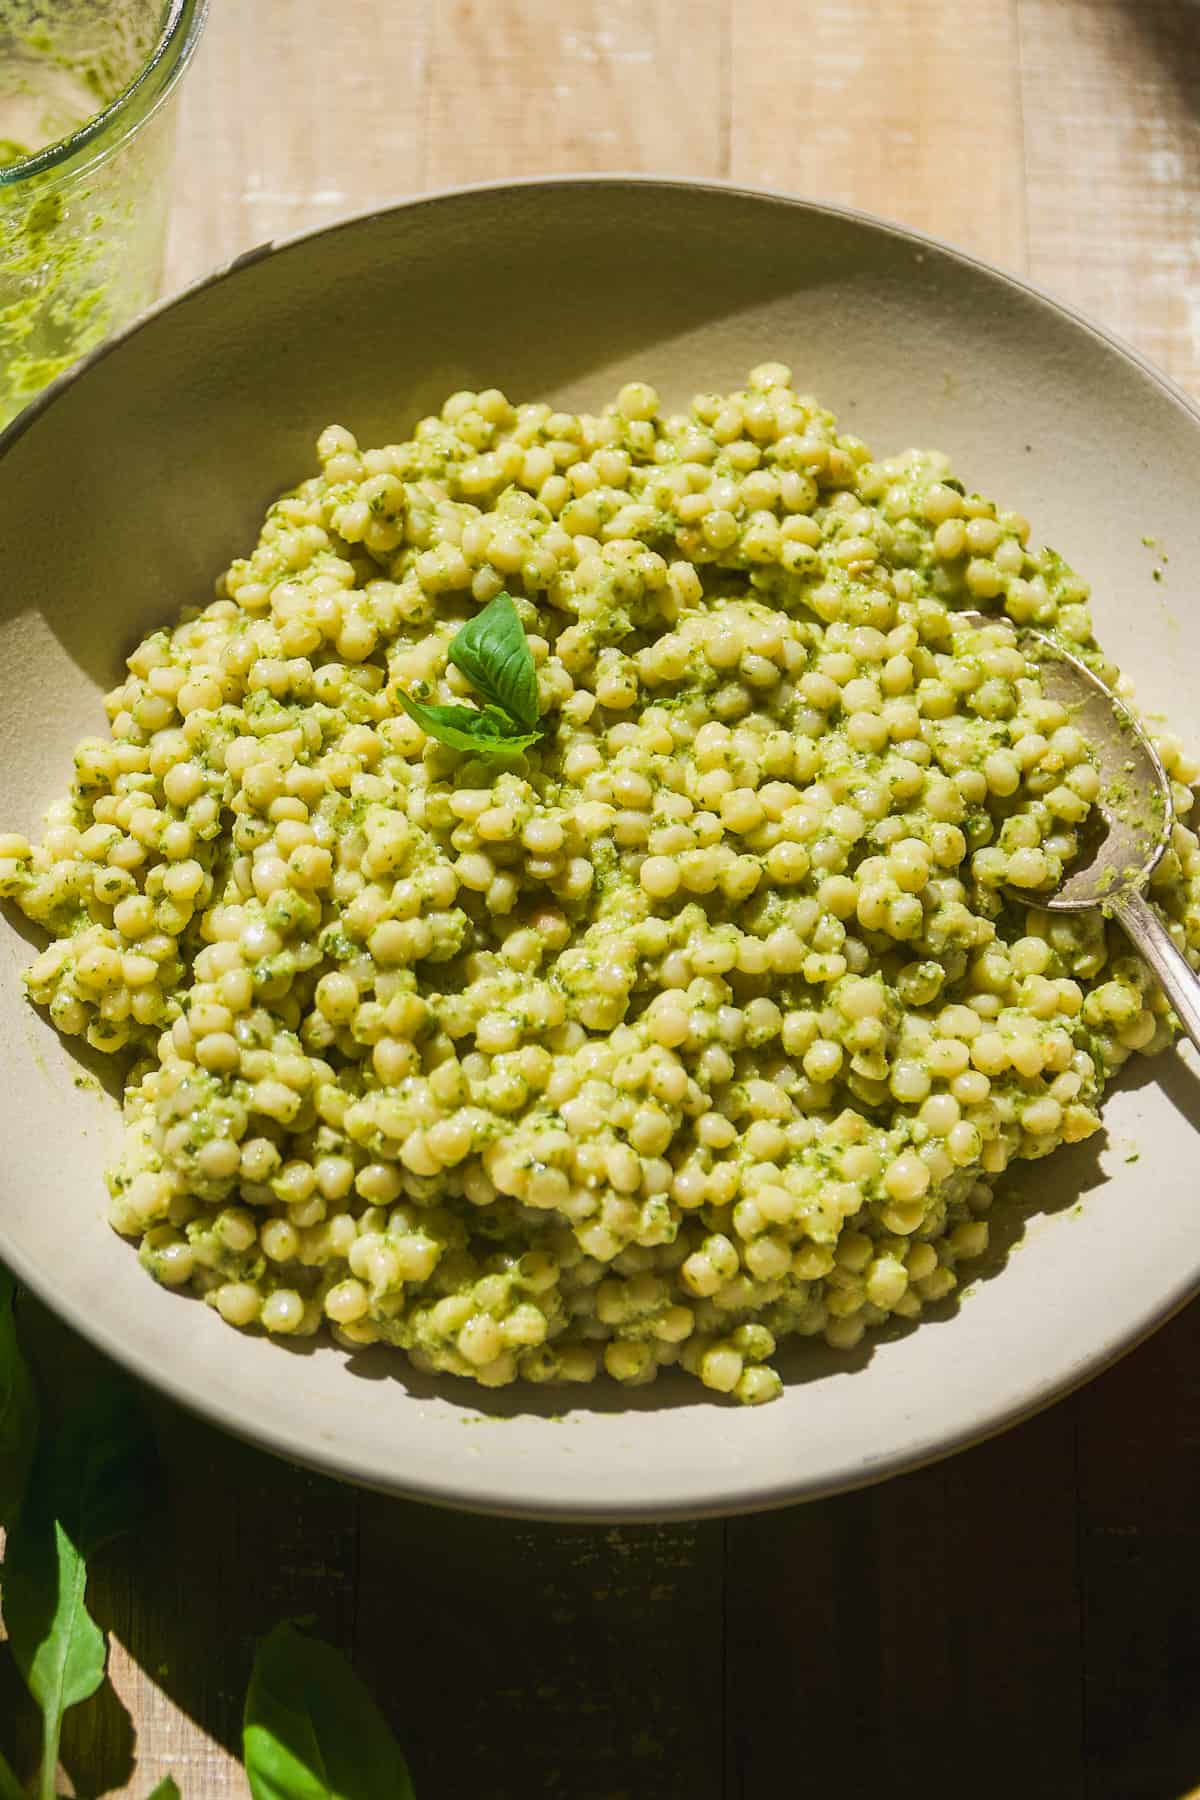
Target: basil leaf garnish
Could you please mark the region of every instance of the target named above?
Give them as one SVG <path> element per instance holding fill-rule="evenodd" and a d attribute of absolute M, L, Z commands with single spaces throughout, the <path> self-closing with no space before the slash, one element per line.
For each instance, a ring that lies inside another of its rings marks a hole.
<path fill-rule="evenodd" d="M 457 633 L 449 647 L 449 659 L 459 668 L 483 698 L 528 731 L 536 731 L 539 717 L 536 671 L 529 645 L 513 600 L 506 592 L 500 593 Z"/>
<path fill-rule="evenodd" d="M 399 698 L 407 713 L 429 735 L 451 748 L 494 761 L 514 760 L 539 739 L 538 731 L 523 731 L 499 709 L 493 706 L 478 709 L 457 705 L 427 703 L 399 690 Z"/>

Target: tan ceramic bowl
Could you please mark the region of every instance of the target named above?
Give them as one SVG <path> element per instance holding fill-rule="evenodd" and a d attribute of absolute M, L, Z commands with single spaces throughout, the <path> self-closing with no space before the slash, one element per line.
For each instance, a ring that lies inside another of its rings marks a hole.
<path fill-rule="evenodd" d="M 0 639 L 7 679 L 0 714 L 0 825 L 28 830 L 62 787 L 76 738 L 104 725 L 98 698 L 143 630 L 209 595 L 213 576 L 250 543 L 267 502 L 312 469 L 316 434 L 337 419 L 369 443 L 393 441 L 455 388 L 499 385 L 512 396 L 592 407 L 634 375 L 654 382 L 669 404 L 735 382 L 758 360 L 780 358 L 882 453 L 915 444 L 945 448 L 967 481 L 1019 510 L 1095 584 L 1098 628 L 1149 704 L 1194 728 L 1200 621 L 1184 583 L 1200 562 L 1200 414 L 1137 356 L 1029 287 L 926 239 L 842 210 L 725 188 L 625 179 L 550 181 L 456 192 L 407 204 L 250 257 L 159 311 L 64 382 L 0 442 Z M 0 1010 L 7 1118 L 0 1181 L 0 1257 L 81 1333 L 177 1400 L 281 1454 L 379 1488 L 483 1510 L 598 1518 L 700 1514 L 773 1505 L 876 1480 L 992 1434 L 1079 1384 L 1161 1322 L 1200 1286 L 1195 1080 L 1175 1053 L 1135 1067 L 1107 1108 L 1108 1139 L 1017 1169 L 1018 1202 L 997 1209 L 997 1262 L 956 1309 L 846 1358 L 796 1343 L 784 1354 L 785 1395 L 765 1409 L 737 1409 L 682 1378 L 647 1389 L 482 1390 L 418 1377 L 398 1354 L 348 1357 L 329 1343 L 297 1348 L 230 1330 L 205 1306 L 155 1286 L 103 1220 L 102 1169 L 118 1132 L 115 1101 L 74 1083 L 81 1065 L 21 996 L 29 942 L 0 929 Z M 1146 534 L 1170 553 L 1166 582 L 1155 583 Z"/>

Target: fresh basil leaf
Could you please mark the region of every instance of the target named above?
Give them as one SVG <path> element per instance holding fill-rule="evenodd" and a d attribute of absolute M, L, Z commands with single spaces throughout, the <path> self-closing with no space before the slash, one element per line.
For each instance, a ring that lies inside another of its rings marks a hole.
<path fill-rule="evenodd" d="M 180 1791 L 173 1777 L 167 1776 L 157 1785 L 149 1796 L 147 1800 L 181 1800 Z"/>
<path fill-rule="evenodd" d="M 32 1379 L 18 1342 L 14 1312 L 15 1280 L 5 1267 L 0 1266 L 0 1527 L 11 1527 L 26 1487 L 37 1436 L 37 1405 Z"/>
<path fill-rule="evenodd" d="M 479 756 L 487 760 L 510 760 L 517 757 L 539 739 L 539 732 L 521 732 L 503 712 L 493 706 L 477 709 L 463 706 L 426 703 L 398 690 L 400 701 L 409 715 L 430 736 L 452 748 Z"/>
<path fill-rule="evenodd" d="M 243 1760 L 254 1800 L 415 1800 L 407 1764 L 374 1700 L 339 1651 L 285 1622 L 275 1627 L 259 1644 L 246 1699 L 243 1728 Z"/>
<path fill-rule="evenodd" d="M 104 1678 L 106 1641 L 84 1604 L 89 1558 L 102 1545 L 139 1522 L 146 1509 L 154 1478 L 151 1444 L 134 1389 L 122 1377 L 104 1377 L 66 1419 L 53 1442 L 39 1451 L 26 1495 L 8 1537 L 4 1567 L 4 1614 L 11 1649 L 22 1678 L 43 1713 L 42 1800 L 53 1800 L 63 1714 L 68 1708 L 92 1696 Z"/>
<path fill-rule="evenodd" d="M 26 1685 L 41 1709 L 43 1721 L 41 1800 L 53 1800 L 63 1715 L 70 1706 L 88 1699 L 102 1683 L 106 1660 L 105 1639 L 88 1612 L 84 1601 L 87 1573 L 86 1558 L 57 1519 L 44 1517 L 38 1503 L 24 1507 L 8 1540 L 5 1564 L 4 1611 L 11 1649 Z M 32 1494 L 37 1493 L 39 1471 L 36 1466 Z"/>
<path fill-rule="evenodd" d="M 529 645 L 512 597 L 502 591 L 456 634 L 449 647 L 449 659 L 458 667 L 484 699 L 508 714 L 517 724 L 536 731 L 539 715 L 536 671 Z"/>

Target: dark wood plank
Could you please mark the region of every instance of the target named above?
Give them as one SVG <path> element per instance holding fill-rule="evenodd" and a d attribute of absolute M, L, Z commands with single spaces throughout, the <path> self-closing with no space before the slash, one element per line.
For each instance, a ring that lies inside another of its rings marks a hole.
<path fill-rule="evenodd" d="M 843 1800 L 867 1800 L 885 1791 L 898 1797 L 988 1800 L 1083 1800 L 1073 1421 L 1062 1408 L 997 1442 L 876 1489 L 780 1514 L 730 1522 L 727 1585 L 729 1800 L 757 1800 L 801 1745 L 809 1772 L 836 1783 Z"/>
<path fill-rule="evenodd" d="M 241 1714 L 255 1640 L 282 1618 L 305 1618 L 327 1640 L 347 1649 L 352 1635 L 357 1544 L 357 1492 L 255 1451 L 176 1411 L 155 1408 L 166 1474 L 166 1503 L 148 1547 L 127 1546 L 116 1574 L 123 1613 L 117 1632 L 135 1664 L 225 1748 L 240 1756 Z M 155 1746 L 166 1767 L 170 1743 Z"/>
<path fill-rule="evenodd" d="M 235 1442 L 158 1401 L 152 1406 L 164 1467 L 165 1504 L 144 1542 L 122 1544 L 97 1578 L 97 1617 L 112 1628 L 127 1653 L 134 1716 L 153 1724 L 153 1742 L 139 1743 L 138 1788 L 174 1769 L 184 1790 L 211 1796 L 245 1793 L 244 1777 L 229 1763 L 239 1761 L 242 1708 L 256 1640 L 282 1618 L 304 1618 L 324 1638 L 346 1650 L 352 1638 L 357 1550 L 357 1492 Z M 189 1719 L 229 1755 L 202 1750 L 197 1769 L 195 1740 Z M 89 1746 L 88 1721 L 81 1717 L 74 1742 Z M 156 1687 L 174 1703 L 168 1710 L 153 1694 Z M 192 1783 L 184 1783 L 188 1762 L 193 1762 Z"/>
<path fill-rule="evenodd" d="M 148 1392 L 144 1394 L 161 1455 L 161 1502 L 137 1536 L 120 1540 L 97 1557 L 88 1584 L 88 1609 L 116 1642 L 109 1658 L 112 1677 L 91 1700 L 67 1713 L 61 1758 L 80 1794 L 144 1794 L 166 1773 L 174 1773 L 190 1800 L 211 1800 L 248 1791 L 234 1760 L 240 1757 L 241 1714 L 255 1639 L 283 1617 L 309 1617 L 315 1630 L 344 1649 L 352 1643 L 359 1496 L 356 1491 L 253 1450 Z M 22 1332 L 31 1346 L 48 1415 L 52 1418 L 94 1366 L 96 1353 L 37 1306 L 23 1299 Z M 22 1767 L 37 1758 L 32 1715 L 8 1657 L 0 1658 L 0 1720 L 12 1707 Z"/>
<path fill-rule="evenodd" d="M 946 1465 L 949 1553 L 944 1578 L 953 1585 L 951 1658 L 952 1684 L 948 1712 L 957 1753 L 980 1763 L 971 1791 L 980 1800 L 1021 1795 L 1023 1800 L 1083 1800 L 1085 1790 L 1083 1755 L 1084 1728 L 1080 1674 L 1082 1627 L 1079 1573 L 1075 1418 L 1069 1402 Z"/>
<path fill-rule="evenodd" d="M 1087 1720 L 1088 1800 L 1174 1800 L 1200 1783 L 1200 1306 L 1195 1303 L 1141 1348 L 1078 1397 L 1083 1589 L 1086 1612 L 1085 1677 Z"/>
<path fill-rule="evenodd" d="M 858 1800 L 880 1774 L 878 1712 L 880 1662 L 876 1544 L 871 1527 L 872 1497 L 862 1494 L 728 1523 L 726 1580 L 727 1800 L 751 1800 L 776 1790 L 780 1772 L 788 1768 L 815 1781 L 817 1792 L 835 1780 L 843 1800 Z"/>
<path fill-rule="evenodd" d="M 521 1523 L 451 1514 L 364 1495 L 361 1520 L 356 1662 L 408 1750 L 418 1792 L 447 1800 L 677 1800 L 721 1800 L 722 1523 L 607 1528 Z"/>

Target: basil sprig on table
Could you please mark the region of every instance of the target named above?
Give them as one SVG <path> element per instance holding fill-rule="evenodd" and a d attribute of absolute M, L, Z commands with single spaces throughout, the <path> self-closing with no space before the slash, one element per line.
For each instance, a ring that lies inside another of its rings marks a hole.
<path fill-rule="evenodd" d="M 426 733 L 450 747 L 492 761 L 514 760 L 540 738 L 536 671 L 526 636 L 511 595 L 501 592 L 456 634 L 449 647 L 449 659 L 466 677 L 485 703 L 480 707 L 432 703 L 399 689 L 399 698 L 406 711 Z"/>
<path fill-rule="evenodd" d="M 11 1652 L 26 1686 L 42 1712 L 43 1728 L 39 1800 L 54 1800 L 60 1739 L 65 1711 L 93 1695 L 104 1680 L 107 1650 L 105 1638 L 86 1608 L 85 1594 L 90 1560 L 105 1544 L 136 1526 L 147 1512 L 154 1484 L 152 1443 L 134 1391 L 124 1377 L 104 1376 L 67 1417 L 51 1441 L 39 1447 L 25 1492 L 8 1535 L 3 1570 L 4 1616 Z"/>
<path fill-rule="evenodd" d="M 376 1704 L 345 1659 L 335 1648 L 285 1622 L 277 1626 L 260 1642 L 245 1702 L 242 1757 L 254 1800 L 415 1800 L 406 1762 Z"/>
<path fill-rule="evenodd" d="M 13 1276 L 0 1264 L 0 1524 L 7 1532 L 0 1587 L 9 1651 L 43 1717 L 43 1742 L 37 1800 L 55 1800 L 58 1757 L 64 1712 L 94 1694 L 104 1680 L 107 1642 L 85 1606 L 89 1562 L 104 1545 L 139 1524 L 159 1486 L 152 1442 L 133 1384 L 117 1374 L 103 1374 L 50 1437 L 39 1444 L 35 1388 L 16 1334 Z M 254 1800 L 415 1800 L 405 1759 L 369 1692 L 337 1649 L 284 1623 L 259 1643 L 245 1708 L 242 1755 Z M 0 1749 L 0 1800 L 28 1800 L 27 1792 Z M 174 1778 L 165 1776 L 147 1800 L 182 1800 Z"/>

